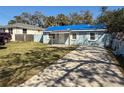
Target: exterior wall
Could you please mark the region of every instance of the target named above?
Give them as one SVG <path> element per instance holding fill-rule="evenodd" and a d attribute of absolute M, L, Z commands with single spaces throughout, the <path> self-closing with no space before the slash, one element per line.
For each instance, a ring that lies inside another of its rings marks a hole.
<path fill-rule="evenodd" d="M 49 37 L 49 33 L 48 32 L 44 32 L 43 37 L 43 43 L 48 44 L 60 44 L 59 41 L 59 36 L 57 39 L 51 40 Z M 65 36 L 64 34 L 65 39 L 64 44 L 68 45 L 69 44 L 68 40 L 69 42 L 69 38 L 67 33 Z M 61 34 L 60 33 L 60 35 L 61 35 Z"/>
<path fill-rule="evenodd" d="M 48 44 L 50 43 L 49 33 L 43 33 L 43 43 Z"/>
<path fill-rule="evenodd" d="M 32 34 L 35 35 L 33 34 L 38 35 L 43 34 L 43 31 L 33 30 L 27 30 L 27 34 Z"/>
<path fill-rule="evenodd" d="M 66 35 L 65 45 L 69 45 L 69 40 L 70 42 L 70 45 L 95 45 L 93 46 L 97 45 L 101 47 L 104 47 L 107 43 L 106 44 L 107 38 L 107 34 L 104 34 L 106 33 L 101 31 L 100 33 L 100 31 L 98 32 L 91 31 L 97 34 L 95 35 L 96 39 L 97 40 L 91 41 L 90 38 L 90 32 L 71 32 L 70 35 L 70 40 L 69 39 L 69 35 Z M 51 44 L 50 43 L 49 33 L 48 32 L 44 34 L 43 39 L 43 43 Z M 73 33 L 76 33 L 76 39 L 73 39 L 72 36 Z"/>
<path fill-rule="evenodd" d="M 39 42 L 43 43 L 43 34 L 35 34 L 34 37 L 34 42 Z"/>
<path fill-rule="evenodd" d="M 95 45 L 103 47 L 105 45 L 106 41 L 106 36 L 105 32 L 93 32 L 91 33 L 95 33 L 95 38 L 97 39 L 93 40 L 90 40 L 90 33 L 92 32 L 76 32 L 77 37 L 78 38 L 74 40 L 73 38 L 72 40 L 72 35 L 70 36 L 71 40 L 70 39 L 71 43 L 70 41 L 71 45 L 90 45 L 97 46 Z"/>
<path fill-rule="evenodd" d="M 73 45 L 82 45 L 87 43 L 88 39 L 88 33 L 86 32 L 81 33 L 83 32 L 74 32 L 70 34 L 70 44 Z M 76 33 L 76 39 L 73 39 L 72 36 L 73 33 Z"/>
<path fill-rule="evenodd" d="M 30 30 L 30 29 L 27 29 L 27 34 L 34 35 L 34 40 L 35 42 L 39 42 L 39 40 L 38 37 L 42 37 L 43 34 L 43 31 L 38 31 L 38 30 Z M 13 34 L 11 34 L 12 38 L 11 41 L 17 41 L 15 40 L 15 36 L 16 34 L 23 34 L 23 29 L 22 29 L 21 28 L 19 29 L 19 28 L 13 28 Z M 8 29 L 5 29 L 5 32 L 9 32 Z M 39 36 L 37 37 L 37 36 Z"/>

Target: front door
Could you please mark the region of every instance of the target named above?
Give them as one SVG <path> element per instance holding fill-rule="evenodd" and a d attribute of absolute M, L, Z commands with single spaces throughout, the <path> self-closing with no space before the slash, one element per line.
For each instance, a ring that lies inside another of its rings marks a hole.
<path fill-rule="evenodd" d="M 59 34 L 59 44 L 64 44 L 65 42 L 65 38 L 64 34 Z"/>

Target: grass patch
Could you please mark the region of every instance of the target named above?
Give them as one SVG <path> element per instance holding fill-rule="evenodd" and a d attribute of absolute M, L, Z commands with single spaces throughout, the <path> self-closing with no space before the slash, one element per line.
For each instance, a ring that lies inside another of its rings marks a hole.
<path fill-rule="evenodd" d="M 11 42 L 6 45 L 5 48 L 0 49 L 0 85 L 1 87 L 10 86 L 16 86 L 22 83 L 28 79 L 32 76 L 36 74 L 40 71 L 41 71 L 48 66 L 52 64 L 57 60 L 62 57 L 69 52 L 75 49 L 77 47 L 72 46 L 68 47 L 50 47 L 46 45 L 38 43 L 30 42 Z"/>

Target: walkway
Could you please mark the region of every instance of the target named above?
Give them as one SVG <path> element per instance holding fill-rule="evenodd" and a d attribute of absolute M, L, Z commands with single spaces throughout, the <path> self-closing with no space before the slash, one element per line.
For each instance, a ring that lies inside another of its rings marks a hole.
<path fill-rule="evenodd" d="M 41 72 L 30 79 L 23 84 L 19 85 L 24 87 L 28 86 L 33 87 L 62 87 L 60 86 L 65 87 L 100 87 L 115 87 L 124 86 L 124 76 L 123 76 L 118 68 L 119 65 L 117 63 L 114 58 L 110 56 L 106 49 L 93 47 L 81 46 L 79 48 L 66 55 L 65 57 L 59 60 L 54 64 L 48 67 L 42 72 Z"/>

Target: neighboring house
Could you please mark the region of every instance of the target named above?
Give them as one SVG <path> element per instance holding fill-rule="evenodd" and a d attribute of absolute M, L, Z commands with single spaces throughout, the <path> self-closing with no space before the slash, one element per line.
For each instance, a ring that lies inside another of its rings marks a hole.
<path fill-rule="evenodd" d="M 108 39 L 107 41 L 107 35 L 109 35 L 105 32 L 107 32 L 106 26 L 102 25 L 93 25 L 85 24 L 82 24 L 78 25 L 74 25 L 62 26 L 58 26 L 48 27 L 44 32 L 43 39 L 43 43 L 52 44 L 58 44 L 73 45 L 88 45 L 99 46 L 103 47 L 107 45 L 105 44 L 109 44 L 106 41 L 110 42 L 109 41 Z"/>
<path fill-rule="evenodd" d="M 15 23 L 17 24 L 11 24 L 6 26 L 0 27 L 0 30 L 6 32 L 10 33 L 12 37 L 11 41 L 31 41 L 40 42 L 41 41 L 42 42 L 43 29 L 39 27 L 37 27 L 33 25 L 24 24 L 20 23 Z"/>

